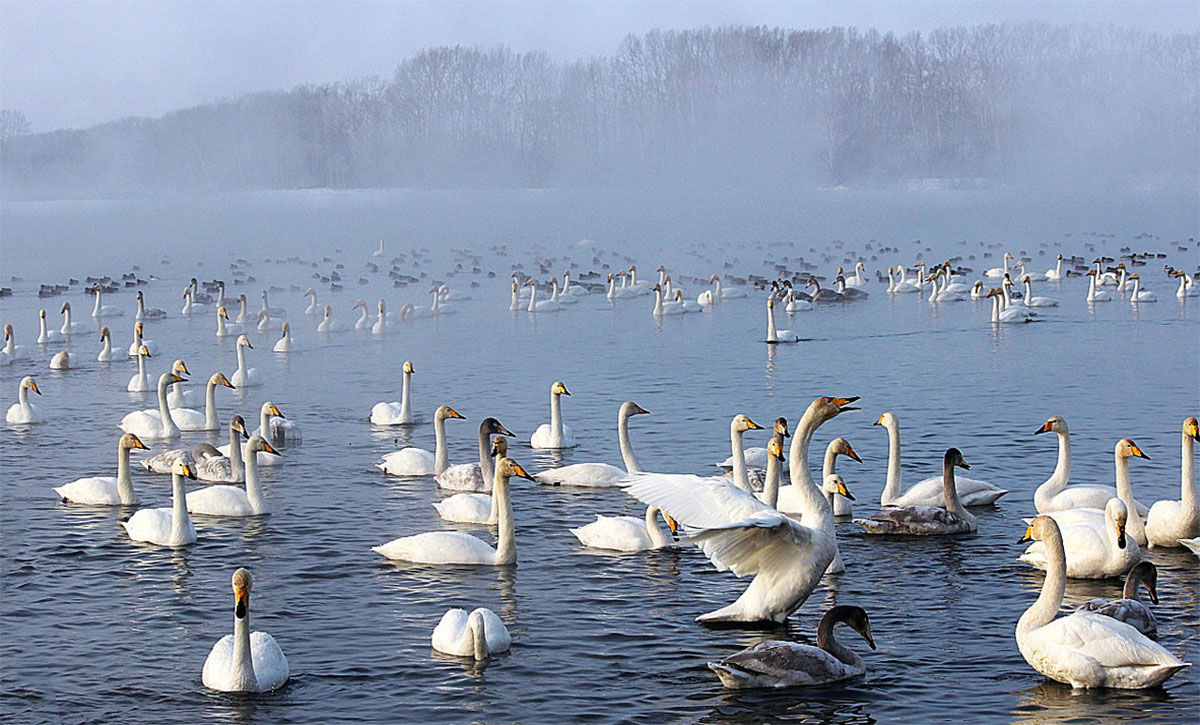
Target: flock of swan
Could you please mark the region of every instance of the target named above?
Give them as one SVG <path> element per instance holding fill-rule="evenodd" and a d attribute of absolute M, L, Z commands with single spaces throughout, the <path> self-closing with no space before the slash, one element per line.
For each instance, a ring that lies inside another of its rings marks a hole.
<path fill-rule="evenodd" d="M 518 562 L 512 478 L 544 485 L 619 489 L 646 506 L 644 517 L 604 515 L 568 530 L 583 546 L 619 552 L 695 547 L 718 569 L 751 580 L 735 601 L 695 618 L 704 624 L 782 623 L 805 603 L 823 576 L 854 567 L 839 551 L 836 521 L 850 516 L 867 537 L 1008 535 L 981 531 L 972 508 L 993 505 L 1009 491 L 959 474 L 971 466 L 959 448 L 946 449 L 940 473 L 903 488 L 899 418 L 888 410 L 874 420 L 888 435 L 888 470 L 877 509 L 856 517 L 852 506 L 862 507 L 836 469 L 838 456 L 861 461 L 849 442 L 839 437 L 827 445 L 819 477 L 808 466 L 814 435 L 823 424 L 855 407 L 856 397 L 818 396 L 791 427 L 786 416 L 774 421 L 766 447 L 745 448 L 744 435 L 764 428 L 743 414 L 730 420 L 730 456 L 710 475 L 646 471 L 639 464 L 630 435 L 630 419 L 650 412 L 627 400 L 617 410 L 617 437 L 622 463 L 583 462 L 532 473 L 507 455 L 511 432 L 495 417 L 482 418 L 477 428 L 478 460 L 450 463 L 447 423 L 466 418 L 449 405 L 439 405 L 433 413 L 434 450 L 408 446 L 387 454 L 375 465 L 388 476 L 427 478 L 453 494 L 434 505 L 444 521 L 496 526 L 494 544 L 470 533 L 444 530 L 409 532 L 370 548 L 384 558 L 433 566 L 507 566 Z M 1200 503 L 1195 486 L 1192 445 L 1200 436 L 1194 416 L 1182 422 L 1180 498 L 1143 505 L 1133 495 L 1128 462 L 1146 456 L 1132 440 L 1122 439 L 1114 446 L 1115 486 L 1069 485 L 1071 454 L 1067 421 L 1054 415 L 1035 432 L 1058 435 L 1058 464 L 1034 494 L 1021 562 L 1046 572 L 1040 595 L 1016 623 L 1017 647 L 1030 666 L 1047 677 L 1077 687 L 1144 688 L 1156 686 L 1187 665 L 1158 642 L 1155 613 L 1137 597 L 1144 587 L 1156 603 L 1157 570 L 1146 554 L 1153 547 L 1200 547 Z M 228 445 L 169 449 L 136 461 L 147 472 L 171 476 L 171 506 L 136 509 L 120 524 L 131 541 L 166 547 L 188 546 L 200 538 L 191 516 L 246 517 L 271 513 L 258 468 L 285 464 L 288 449 L 302 444 L 300 428 L 269 401 L 262 402 L 257 430 L 235 414 L 223 426 L 217 404 L 219 390 L 262 387 L 265 376 L 249 365 L 250 330 L 279 326 L 278 354 L 300 350 L 281 309 L 270 306 L 264 290 L 258 314 L 249 314 L 242 294 L 238 315 L 231 314 L 222 285 L 210 309 L 193 279 L 183 292 L 182 316 L 213 314 L 216 338 L 233 338 L 237 365 L 233 374 L 211 373 L 202 392 L 180 390 L 190 373 L 181 359 L 153 380 L 145 362 L 160 355 L 158 344 L 145 338 L 145 322 L 166 316 L 147 308 L 140 290 L 127 354 L 139 367 L 126 390 L 155 393 L 156 407 L 129 412 L 118 420 L 116 476 L 87 476 L 52 488 L 58 499 L 75 505 L 139 507 L 130 454 L 150 441 L 172 443 L 189 431 L 228 431 Z M 652 296 L 655 317 L 698 311 L 734 298 L 763 295 L 767 311 L 766 343 L 799 342 L 799 334 L 775 326 L 776 305 L 790 313 L 866 298 L 869 284 L 860 262 L 848 278 L 839 267 L 831 290 L 811 275 L 800 292 L 790 279 L 751 281 L 759 293 L 712 275 L 691 304 L 662 267 L 653 285 L 637 279 L 635 268 L 608 275 L 603 286 L 551 278 L 548 298 L 538 300 L 538 285 L 513 273 L 510 310 L 536 313 L 560 311 L 591 294 L 613 301 Z M 867 672 L 862 657 L 833 638 L 836 624 L 845 624 L 875 649 L 867 611 L 845 605 L 831 608 L 820 621 L 814 646 L 770 639 L 708 665 L 726 687 L 783 687 L 840 682 Z M 1007 253 L 1002 266 L 982 273 L 1000 287 L 970 282 L 949 261 L 909 276 L 906 267 L 888 268 L 886 294 L 920 293 L 933 303 L 989 298 L 994 323 L 1028 321 L 1058 301 L 1033 294 L 1033 279 L 1063 279 L 1062 263 L 1041 275 L 1009 266 Z M 201 672 L 205 687 L 228 692 L 270 691 L 289 680 L 288 660 L 272 635 L 250 629 L 251 572 L 241 567 L 232 574 L 234 630 L 214 644 Z M 497 614 L 484 607 L 448 610 L 430 635 L 434 650 L 481 660 L 509 649 L 513 639 Z M 358 322 L 342 322 L 308 290 L 306 315 L 320 334 L 367 330 L 375 334 L 412 317 L 450 313 L 455 296 L 445 285 L 434 285 L 429 308 L 405 306 L 394 316 L 380 299 L 374 321 L 360 299 Z M 1104 270 L 1098 257 L 1088 270 L 1088 303 L 1104 301 L 1107 286 L 1136 304 L 1156 299 L 1122 263 Z M 563 450 L 579 444 L 563 413 L 564 381 L 553 381 L 549 390 L 549 418 L 527 440 L 532 449 Z M 1068 578 L 1125 579 L 1121 596 L 1092 602 L 1059 617 Z M 403 362 L 400 401 L 380 401 L 365 414 L 375 426 L 413 426 L 412 362 Z M 47 417 L 29 396 L 42 393 L 33 375 L 25 375 L 4 420 L 13 426 L 38 425 Z M 61 304 L 62 328 L 49 330 L 42 310 L 38 343 L 43 346 L 96 331 L 71 318 L 70 302 Z M 102 303 L 102 287 L 92 286 L 96 324 L 124 315 L 123 309 Z M 5 363 L 30 357 L 5 324 Z M 101 325 L 99 362 L 116 361 L 110 327 Z M 1174 271 L 1181 300 L 1196 294 L 1190 274 Z M 1014 295 L 1012 273 L 1018 273 L 1025 293 Z M 210 484 L 188 492 L 192 479 Z"/>

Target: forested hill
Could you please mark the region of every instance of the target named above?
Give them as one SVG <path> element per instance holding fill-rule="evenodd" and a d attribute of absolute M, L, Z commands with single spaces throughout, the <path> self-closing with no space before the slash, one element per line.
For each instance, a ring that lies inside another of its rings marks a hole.
<path fill-rule="evenodd" d="M 803 31 L 750 27 L 655 32 L 626 38 L 612 55 L 560 63 L 539 52 L 515 53 L 506 48 L 448 47 L 429 49 L 401 62 L 390 79 L 368 78 L 243 96 L 170 113 L 157 119 L 133 118 L 80 130 L 11 136 L 3 140 L 0 179 L 8 197 L 75 193 L 119 195 L 161 191 L 419 186 L 508 186 L 679 184 L 884 184 L 921 178 L 1067 182 L 1196 175 L 1200 161 L 1200 34 L 1162 35 L 1094 26 L 988 25 L 901 36 L 842 28 Z"/>

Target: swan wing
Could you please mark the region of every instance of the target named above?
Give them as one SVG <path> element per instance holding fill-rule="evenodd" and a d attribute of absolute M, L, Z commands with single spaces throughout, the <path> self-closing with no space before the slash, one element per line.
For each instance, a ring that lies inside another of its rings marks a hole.
<path fill-rule="evenodd" d="M 473 492 L 487 492 L 491 490 L 490 482 L 484 482 L 478 462 L 477 463 L 457 464 L 446 468 L 442 473 L 437 475 L 435 479 L 438 486 L 446 489 Z"/>
<path fill-rule="evenodd" d="M 1090 658 L 1102 667 L 1110 669 L 1115 668 L 1164 666 L 1183 666 L 1184 663 L 1160 645 L 1147 638 L 1130 625 L 1093 612 L 1078 612 L 1055 620 L 1037 630 L 1040 640 L 1054 646 L 1066 648 Z"/>
<path fill-rule="evenodd" d="M 233 634 L 227 634 L 218 640 L 213 646 L 203 665 L 202 676 L 202 683 L 205 687 L 215 690 L 224 691 L 228 690 L 228 677 L 232 662 Z"/>
<path fill-rule="evenodd" d="M 433 504 L 439 515 L 443 520 L 467 523 L 487 523 L 490 516 L 491 504 L 491 495 L 479 493 L 459 493 Z"/>
<path fill-rule="evenodd" d="M 431 645 L 436 650 L 448 654 L 459 656 L 469 656 L 474 654 L 473 649 L 463 648 L 463 635 L 467 628 L 469 615 L 466 610 L 459 608 L 451 608 L 443 616 L 431 634 Z"/>
<path fill-rule="evenodd" d="M 268 632 L 253 631 L 250 636 L 252 664 L 258 685 L 259 691 L 271 691 L 283 685 L 289 679 L 289 667 L 286 657 L 277 642 Z M 233 659 L 231 650 L 229 659 Z"/>
<path fill-rule="evenodd" d="M 170 534 L 172 519 L 172 510 L 165 508 L 158 509 L 142 509 L 134 513 L 128 521 L 121 522 L 131 539 L 138 541 L 145 541 L 156 543 L 166 540 Z"/>
<path fill-rule="evenodd" d="M 204 413 L 198 410 L 190 408 L 176 408 L 170 410 L 172 420 L 181 431 L 195 431 L 206 430 L 206 418 Z"/>
<path fill-rule="evenodd" d="M 476 608 L 473 613 L 479 613 L 483 619 L 484 625 L 485 639 L 490 653 L 495 653 L 507 651 L 511 644 L 511 636 L 500 618 L 490 608 Z"/>
<path fill-rule="evenodd" d="M 380 463 L 376 464 L 378 468 L 392 475 L 413 476 L 430 475 L 434 473 L 435 455 L 424 449 L 409 447 L 384 455 Z"/>
<path fill-rule="evenodd" d="M 186 504 L 189 512 L 197 514 L 219 516 L 247 516 L 252 514 L 252 509 L 245 490 L 236 486 L 216 485 L 202 488 L 186 494 Z"/>
<path fill-rule="evenodd" d="M 372 547 L 372 550 L 390 559 L 432 564 L 494 564 L 496 553 L 493 548 L 478 538 L 464 533 L 439 531 L 398 538 L 379 546 Z"/>
<path fill-rule="evenodd" d="M 91 505 L 120 505 L 120 500 L 117 491 L 117 479 L 113 477 L 88 477 L 79 479 L 52 489 L 55 493 L 65 501 L 78 504 Z"/>
<path fill-rule="evenodd" d="M 654 548 L 649 538 L 644 521 L 630 516 L 597 516 L 595 522 L 570 530 L 582 544 L 589 547 L 619 551 L 639 551 Z"/>
<path fill-rule="evenodd" d="M 544 483 L 553 483 L 570 486 L 603 487 L 618 486 L 623 479 L 628 475 L 624 469 L 604 463 L 580 463 L 542 471 L 534 476 L 537 481 Z"/>

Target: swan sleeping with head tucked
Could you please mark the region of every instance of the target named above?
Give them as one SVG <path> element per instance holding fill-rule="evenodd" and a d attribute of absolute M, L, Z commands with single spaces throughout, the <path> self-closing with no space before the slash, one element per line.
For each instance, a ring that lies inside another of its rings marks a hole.
<path fill-rule="evenodd" d="M 511 644 L 511 637 L 505 625 L 492 610 L 485 608 L 477 608 L 469 613 L 459 608 L 452 608 L 445 613 L 431 634 L 431 644 L 434 650 L 447 654 L 464 657 L 473 657 L 477 660 L 485 660 L 492 654 L 506 652 Z"/>
<path fill-rule="evenodd" d="M 147 448 L 137 436 L 131 433 L 124 433 L 118 441 L 118 468 L 116 477 L 102 476 L 82 478 L 52 489 L 64 502 L 88 505 L 125 506 L 138 504 L 138 498 L 133 488 L 129 467 L 130 461 L 130 449 L 136 448 L 145 450 Z"/>
<path fill-rule="evenodd" d="M 562 381 L 555 381 L 550 388 L 550 398 L 551 420 L 550 424 L 542 424 L 535 430 L 530 439 L 531 447 L 538 449 L 559 449 L 576 447 L 578 444 L 572 431 L 562 420 L 560 395 L 571 395 Z"/>
<path fill-rule="evenodd" d="M 641 472 L 630 442 L 628 427 L 629 419 L 632 415 L 649 414 L 649 412 L 630 400 L 621 405 L 618 415 L 618 438 L 621 455 L 625 466 L 624 469 L 604 463 L 581 463 L 545 470 L 535 475 L 538 482 L 559 485 L 586 487 L 617 487 L 623 479 L 629 475 Z"/>
<path fill-rule="evenodd" d="M 202 682 L 206 688 L 226 692 L 267 692 L 281 687 L 289 679 L 289 667 L 285 656 L 275 639 L 268 632 L 250 632 L 249 614 L 252 579 L 249 570 L 240 567 L 233 574 L 232 583 L 235 596 L 234 633 L 221 638 L 212 648 L 203 665 Z"/>
<path fill-rule="evenodd" d="M 172 508 L 141 509 L 133 514 L 128 520 L 120 522 L 132 540 L 162 546 L 175 547 L 189 545 L 198 539 L 186 507 L 184 477 L 195 479 L 191 466 L 182 459 L 177 459 L 172 469 Z"/>

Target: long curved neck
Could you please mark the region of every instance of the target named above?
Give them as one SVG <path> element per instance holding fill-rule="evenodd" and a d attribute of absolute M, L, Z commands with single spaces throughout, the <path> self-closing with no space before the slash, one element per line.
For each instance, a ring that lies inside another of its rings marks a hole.
<path fill-rule="evenodd" d="M 142 334 L 138 327 L 135 325 L 134 329 L 133 342 L 136 348 L 140 348 L 143 344 Z"/>
<path fill-rule="evenodd" d="M 773 342 L 777 341 L 777 330 L 775 322 L 773 308 L 772 306 L 767 306 L 767 342 Z"/>
<path fill-rule="evenodd" d="M 445 420 L 440 416 L 435 416 L 434 424 L 435 434 L 435 462 L 434 466 L 435 474 L 440 474 L 447 468 L 447 454 L 445 438 Z"/>
<path fill-rule="evenodd" d="M 946 511 L 962 518 L 970 516 L 962 504 L 957 491 L 954 471 L 955 465 L 949 461 L 943 461 L 943 492 Z"/>
<path fill-rule="evenodd" d="M 249 609 L 248 596 L 243 617 L 234 617 L 233 650 L 229 676 L 229 685 L 236 691 L 256 691 L 258 686 L 253 666 L 250 636 Z"/>
<path fill-rule="evenodd" d="M 889 439 L 889 450 L 886 481 L 881 498 L 881 505 L 887 505 L 900 496 L 901 490 L 900 437 L 899 424 L 897 422 L 886 426 Z"/>
<path fill-rule="evenodd" d="M 360 311 L 359 324 L 366 324 L 369 319 L 369 315 L 365 306 L 360 306 Z"/>
<path fill-rule="evenodd" d="M 808 468 L 808 453 L 812 437 L 822 421 L 817 420 L 811 406 L 801 419 L 789 448 L 789 469 L 791 485 L 797 498 L 805 526 L 809 528 L 831 531 L 834 523 L 832 513 L 818 488 L 814 483 Z"/>
<path fill-rule="evenodd" d="M 732 476 L 733 483 L 739 488 L 748 493 L 752 493 L 752 489 L 749 483 L 746 468 L 743 439 L 744 432 L 734 423 L 730 429 L 731 450 L 733 459 Z"/>
<path fill-rule="evenodd" d="M 1042 589 L 1037 600 L 1018 620 L 1017 631 L 1020 632 L 1043 626 L 1053 620 L 1062 603 L 1066 584 L 1066 564 L 1063 540 L 1057 526 L 1048 526 L 1043 539 L 1043 543 L 1047 562 L 1046 574 Z"/>
<path fill-rule="evenodd" d="M 1058 454 L 1055 468 L 1050 476 L 1035 492 L 1035 506 L 1040 512 L 1049 499 L 1061 493 L 1069 481 L 1071 460 L 1069 431 L 1056 431 L 1058 438 Z"/>
<path fill-rule="evenodd" d="M 1143 582 L 1142 569 L 1138 567 L 1134 567 L 1129 573 L 1123 587 L 1122 598 L 1131 600 L 1140 601 L 1138 591 Z"/>
<path fill-rule="evenodd" d="M 135 318 L 137 320 L 142 320 L 145 316 L 145 312 L 144 301 L 143 297 L 139 296 L 137 300 L 137 308 Z"/>
<path fill-rule="evenodd" d="M 837 454 L 834 443 L 832 441 L 826 449 L 823 461 L 822 474 L 822 478 L 831 475 L 835 473 L 836 458 Z"/>
<path fill-rule="evenodd" d="M 653 311 L 653 314 L 658 315 L 662 315 L 663 305 L 663 294 L 661 290 L 655 290 L 655 303 Z"/>
<path fill-rule="evenodd" d="M 46 318 L 40 315 L 39 320 L 40 329 L 38 339 L 39 342 L 45 342 L 48 333 L 47 328 Z"/>
<path fill-rule="evenodd" d="M 1140 279 L 1136 277 L 1133 281 L 1133 285 L 1132 296 L 1136 298 L 1140 289 Z M 1123 272 L 1122 274 L 1122 278 L 1120 287 L 1123 289 L 1125 285 L 1125 277 Z"/>
<path fill-rule="evenodd" d="M 764 486 L 761 500 L 769 506 L 775 508 L 778 502 L 780 478 L 780 462 L 775 456 L 769 454 L 767 460 Z"/>
<path fill-rule="evenodd" d="M 230 441 L 230 454 L 229 452 L 231 474 L 234 480 L 241 480 L 244 476 L 244 465 L 241 441 L 238 431 L 231 428 L 229 433 Z M 257 452 L 252 456 L 257 464 Z"/>
<path fill-rule="evenodd" d="M 481 478 L 485 482 L 492 479 L 494 475 L 494 463 L 490 454 L 490 449 L 487 431 L 481 426 L 478 432 L 477 441 Z"/>
<path fill-rule="evenodd" d="M 998 323 L 1000 314 L 1001 304 L 1001 297 L 998 295 L 994 295 L 992 301 L 991 323 Z"/>
<path fill-rule="evenodd" d="M 1096 281 L 1096 277 L 1093 275 L 1089 275 L 1089 285 L 1087 297 L 1088 300 L 1092 300 L 1095 295 Z"/>
<path fill-rule="evenodd" d="M 138 366 L 138 373 L 139 377 L 145 377 L 146 373 L 145 368 L 145 355 L 138 354 L 137 358 Z"/>
<path fill-rule="evenodd" d="M 631 474 L 636 473 L 640 473 L 642 470 L 635 456 L 629 435 L 628 427 L 629 415 L 623 408 L 618 417 L 618 436 L 621 455 L 627 472 Z"/>
<path fill-rule="evenodd" d="M 645 518 L 645 524 L 648 536 L 653 546 L 657 548 L 662 548 L 670 543 L 668 536 L 663 532 L 658 523 L 658 519 L 660 511 L 657 507 L 647 507 Z"/>
<path fill-rule="evenodd" d="M 831 617 L 823 617 L 818 627 L 817 636 L 818 647 L 828 652 L 845 664 L 859 667 L 862 663 L 858 655 L 835 640 L 833 633 L 833 629 L 838 620 Z"/>
<path fill-rule="evenodd" d="M 236 356 L 238 369 L 245 373 L 246 370 L 244 345 L 239 343 L 237 346 L 237 351 Z"/>
<path fill-rule="evenodd" d="M 402 421 L 407 422 L 411 421 L 412 417 L 410 395 L 410 383 L 411 373 L 404 371 L 402 379 L 401 402 L 401 410 L 400 415 Z"/>
<path fill-rule="evenodd" d="M 102 353 L 107 357 L 111 356 L 112 351 L 111 338 L 107 334 L 104 338 L 104 343 L 102 349 Z M 11 346 L 11 340 L 5 345 L 6 353 Z"/>
<path fill-rule="evenodd" d="M 244 462 L 245 470 L 245 481 L 247 497 L 254 513 L 266 511 L 266 504 L 260 481 L 257 460 L 257 452 L 250 451 Z M 231 455 L 233 448 L 231 446 Z"/>
<path fill-rule="evenodd" d="M 95 292 L 95 298 L 94 305 L 92 313 L 94 317 L 100 315 L 102 305 L 101 304 L 101 294 L 98 288 Z"/>
<path fill-rule="evenodd" d="M 165 431 L 173 434 L 177 434 L 178 430 L 170 413 L 167 400 L 167 395 L 168 383 L 164 381 L 158 385 L 157 395 L 160 415 L 162 421 L 162 425 Z"/>
<path fill-rule="evenodd" d="M 472 611 L 468 616 L 467 626 L 462 637 L 467 640 L 476 660 L 485 660 L 489 655 L 486 639 L 486 630 L 483 617 L 478 611 Z"/>
<path fill-rule="evenodd" d="M 492 496 L 496 500 L 498 531 L 496 551 L 496 565 L 503 565 L 514 564 L 516 560 L 513 515 L 509 491 L 509 479 L 497 470 L 494 477 Z"/>
<path fill-rule="evenodd" d="M 226 335 L 225 318 L 219 314 L 217 316 L 217 336 L 222 337 Z"/>
<path fill-rule="evenodd" d="M 1181 452 L 1181 507 L 1184 516 L 1193 521 L 1200 515 L 1200 503 L 1198 499 L 1195 482 L 1193 455 L 1194 443 L 1193 438 L 1185 431 L 1182 435 Z"/>
<path fill-rule="evenodd" d="M 61 330 L 64 334 L 69 333 L 71 326 L 71 310 L 68 306 L 63 312 L 64 320 Z"/>
<path fill-rule="evenodd" d="M 28 388 L 22 385 L 18 390 L 18 403 L 23 410 L 27 410 L 30 408 Z"/>
<path fill-rule="evenodd" d="M 1056 266 L 1055 270 L 1056 272 L 1056 276 L 1061 277 L 1061 273 L 1062 259 L 1063 258 L 1059 257 L 1056 262 Z"/>
<path fill-rule="evenodd" d="M 536 297 L 536 285 L 531 285 L 530 289 L 531 289 L 530 299 L 528 309 L 529 313 L 535 311 Z M 436 309 L 436 295 L 433 301 Z"/>
<path fill-rule="evenodd" d="M 186 505 L 186 494 L 183 476 L 177 473 L 172 473 L 172 524 L 171 541 L 176 542 L 184 541 L 191 526 L 191 522 Z"/>
<path fill-rule="evenodd" d="M 552 391 L 550 398 L 551 419 L 550 423 L 552 440 L 556 445 L 560 445 L 563 437 L 563 424 L 561 414 L 561 395 Z"/>
<path fill-rule="evenodd" d="M 219 430 L 220 426 L 215 401 L 215 396 L 216 384 L 211 380 L 206 384 L 205 403 L 205 426 L 207 430 Z"/>
<path fill-rule="evenodd" d="M 118 445 L 117 491 L 120 503 L 124 505 L 130 505 L 136 503 L 136 496 L 133 487 L 130 472 L 130 449 L 124 445 Z"/>
<path fill-rule="evenodd" d="M 1116 488 L 1117 496 L 1126 506 L 1128 514 L 1127 525 L 1127 533 L 1135 539 L 1140 545 L 1144 545 L 1147 541 L 1145 532 L 1144 523 L 1136 508 L 1129 475 L 1128 457 L 1116 452 L 1114 456 L 1116 473 Z"/>

